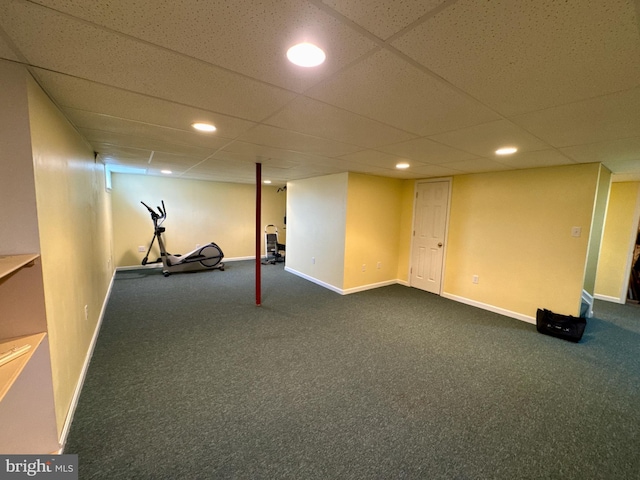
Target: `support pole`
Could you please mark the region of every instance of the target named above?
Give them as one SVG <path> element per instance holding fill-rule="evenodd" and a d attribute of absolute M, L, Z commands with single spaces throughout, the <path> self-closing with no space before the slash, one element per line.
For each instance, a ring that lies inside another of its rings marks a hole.
<path fill-rule="evenodd" d="M 255 277 L 256 305 L 261 306 L 261 191 L 262 179 L 261 181 L 262 173 L 261 171 L 262 163 L 256 163 L 256 214 L 255 249 Z"/>

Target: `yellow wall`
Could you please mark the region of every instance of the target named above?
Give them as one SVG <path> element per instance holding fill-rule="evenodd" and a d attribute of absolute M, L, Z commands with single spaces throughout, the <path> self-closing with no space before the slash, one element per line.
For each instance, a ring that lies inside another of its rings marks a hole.
<path fill-rule="evenodd" d="M 348 180 L 344 273 L 343 290 L 364 286 L 396 281 L 398 273 L 400 238 L 408 232 L 401 232 L 403 180 L 353 173 L 349 173 Z"/>
<path fill-rule="evenodd" d="M 349 174 L 344 173 L 288 182 L 287 188 L 287 220 L 288 224 L 286 262 L 287 268 L 336 290 L 343 289 L 345 249 L 347 193 Z"/>
<path fill-rule="evenodd" d="M 201 245 L 211 242 L 218 244 L 227 259 L 255 256 L 255 208 L 256 200 L 255 185 L 223 183 L 173 178 L 126 174 L 113 174 L 112 182 L 113 234 L 116 266 L 129 266 L 140 265 L 153 235 L 153 226 L 150 215 L 140 202 L 143 201 L 154 209 L 164 200 L 167 211 L 165 242 L 166 249 L 172 254 L 184 254 Z M 277 187 L 262 186 L 262 232 L 265 224 L 277 225 L 281 243 L 286 243 L 286 232 L 284 224 L 286 192 L 277 192 Z M 159 257 L 157 241 L 148 260 L 153 261 Z M 145 252 L 138 252 L 138 246 L 145 246 Z"/>
<path fill-rule="evenodd" d="M 636 238 L 640 213 L 640 182 L 622 182 L 612 184 L 610 194 L 603 237 L 600 254 L 595 285 L 595 293 L 597 297 L 624 303 L 627 293 L 634 242 Z"/>
<path fill-rule="evenodd" d="M 579 311 L 593 208 L 600 168 L 598 164 L 579 165 L 457 176 L 453 179 L 451 208 L 444 285 L 444 291 L 447 295 L 502 309 L 530 319 L 535 318 L 536 308 L 547 308 L 561 314 L 577 315 Z M 571 235 L 572 227 L 582 227 L 581 236 L 576 238 Z M 479 275 L 479 284 L 472 283 L 473 275 Z"/>
<path fill-rule="evenodd" d="M 109 198 L 104 188 L 104 168 L 95 162 L 93 151 L 57 109 L 32 78 L 28 80 L 28 98 L 34 171 L 47 323 L 50 344 L 56 415 L 59 435 L 65 422 L 100 315 L 113 273 L 110 236 L 111 226 Z M 89 318 L 84 318 L 86 304 Z"/>

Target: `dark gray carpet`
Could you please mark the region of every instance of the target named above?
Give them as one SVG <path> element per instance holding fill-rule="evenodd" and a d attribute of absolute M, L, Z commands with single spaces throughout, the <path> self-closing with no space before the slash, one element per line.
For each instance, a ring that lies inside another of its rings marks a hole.
<path fill-rule="evenodd" d="M 537 334 L 535 326 L 460 304 L 411 288 L 395 285 L 343 297 L 283 271 L 282 265 L 263 267 L 263 307 L 254 306 L 253 262 L 227 263 L 227 270 L 164 277 L 155 270 L 118 272 L 65 452 L 79 454 L 80 479 L 414 479 L 617 479 L 640 478 L 640 308 L 599 303 L 580 345 Z"/>

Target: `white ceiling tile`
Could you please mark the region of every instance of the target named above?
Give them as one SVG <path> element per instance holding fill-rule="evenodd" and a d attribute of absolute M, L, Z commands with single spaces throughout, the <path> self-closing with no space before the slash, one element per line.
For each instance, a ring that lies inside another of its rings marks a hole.
<path fill-rule="evenodd" d="M 567 0 L 562 2 L 551 0 L 521 2 L 502 0 L 480 2 L 476 0 L 459 0 L 393 42 L 394 46 L 481 101 L 505 115 L 517 114 L 563 104 L 636 86 L 640 77 L 640 36 L 636 9 L 632 0 Z"/>
<path fill-rule="evenodd" d="M 407 159 L 395 155 L 372 150 L 364 150 L 355 153 L 344 155 L 340 158 L 348 162 L 353 162 L 391 169 L 394 169 L 396 165 L 401 162 L 407 161 Z"/>
<path fill-rule="evenodd" d="M 380 147 L 379 150 L 422 162 L 434 164 L 439 164 L 448 162 L 465 160 L 477 157 L 470 153 L 458 150 L 426 138 L 420 138 L 391 145 Z"/>
<path fill-rule="evenodd" d="M 352 145 L 293 131 L 267 125 L 259 125 L 237 138 L 238 140 L 261 145 L 269 146 L 292 151 L 303 152 L 331 157 L 353 152 L 358 150 L 357 146 Z"/>
<path fill-rule="evenodd" d="M 458 175 L 465 172 L 459 170 L 446 167 L 448 166 L 436 165 L 421 165 L 414 168 L 412 166 L 411 170 L 419 175 L 424 178 L 440 177 Z"/>
<path fill-rule="evenodd" d="M 512 155 L 495 158 L 496 162 L 506 165 L 511 169 L 523 169 L 555 166 L 571 164 L 575 163 L 572 159 L 558 151 L 554 150 L 541 150 L 529 152 L 518 152 Z"/>
<path fill-rule="evenodd" d="M 362 0 L 321 0 L 327 5 L 364 28 L 371 33 L 383 40 L 388 38 L 422 17 L 427 13 L 445 2 L 445 0 L 412 0 L 391 2 L 387 0 L 368 0 L 364 6 Z"/>
<path fill-rule="evenodd" d="M 221 138 L 214 133 L 208 134 L 169 128 L 100 114 L 67 108 L 63 111 L 77 128 L 81 129 L 108 132 L 160 141 L 163 144 L 174 144 L 176 149 L 182 146 L 187 148 L 196 147 L 202 148 L 209 152 L 213 152 L 229 143 L 229 139 Z"/>
<path fill-rule="evenodd" d="M 387 144 L 408 140 L 416 136 L 373 120 L 368 119 L 345 110 L 305 97 L 299 97 L 265 122 L 268 124 L 303 133 L 369 148 L 373 148 Z"/>
<path fill-rule="evenodd" d="M 509 170 L 509 167 L 495 161 L 483 158 L 478 158 L 474 159 L 448 163 L 443 167 L 464 172 L 473 173 L 505 170 Z"/>
<path fill-rule="evenodd" d="M 522 152 L 548 149 L 548 145 L 524 130 L 505 120 L 501 120 L 469 127 L 446 133 L 430 136 L 430 139 L 473 154 L 485 157 L 496 157 L 495 150 L 506 146 L 515 146 Z"/>
<path fill-rule="evenodd" d="M 294 0 L 266 0 L 259 2 L 252 0 L 212 0 L 204 2 L 195 0 L 181 0 L 169 2 L 159 2 L 147 0 L 129 0 L 125 2 L 97 2 L 89 10 L 84 3 L 64 0 L 40 0 L 39 3 L 169 49 L 275 85 L 301 92 L 319 80 L 348 64 L 375 46 L 372 41 L 311 4 Z M 291 46 L 302 41 L 312 41 L 322 47 L 327 54 L 327 61 L 321 67 L 311 70 L 294 67 L 286 59 L 286 50 Z"/>
<path fill-rule="evenodd" d="M 13 61 L 18 61 L 20 60 L 11 47 L 7 41 L 3 34 L 2 29 L 0 29 L 0 58 Z"/>
<path fill-rule="evenodd" d="M 583 101 L 513 117 L 512 121 L 554 146 L 559 147 L 578 145 L 637 136 L 640 131 L 640 87 Z"/>
<path fill-rule="evenodd" d="M 22 53 L 32 64 L 56 71 L 65 71 L 74 76 L 136 92 L 161 98 L 169 98 L 178 103 L 235 116 L 250 120 L 260 120 L 279 108 L 294 97 L 292 93 L 168 50 L 96 27 L 89 24 L 29 3 L 12 2 L 7 6 L 14 21 L 1 25 L 7 30 Z M 40 48 L 45 43 L 48 49 Z"/>
<path fill-rule="evenodd" d="M 230 138 L 234 138 L 252 127 L 256 123 L 229 116 L 139 94 L 89 81 L 40 69 L 35 69 L 38 80 L 43 87 L 56 101 L 65 112 L 70 112 L 69 108 L 80 111 L 97 112 L 110 116 L 178 129 L 189 130 L 191 124 L 197 122 L 213 123 L 218 129 L 216 135 Z"/>
<path fill-rule="evenodd" d="M 306 95 L 325 102 L 403 129 L 418 135 L 424 136 L 499 119 L 498 115 L 478 102 L 454 89 L 435 77 L 414 66 L 387 50 L 381 50 L 362 61 L 308 91 Z"/>
<path fill-rule="evenodd" d="M 613 162 L 636 162 L 640 170 L 640 136 L 623 139 L 599 142 L 560 148 L 563 153 L 578 163 L 604 162 L 606 164 L 616 164 Z"/>
<path fill-rule="evenodd" d="M 83 128 L 79 128 L 80 133 L 93 145 L 99 146 L 109 145 L 113 145 L 150 151 L 180 154 L 197 157 L 202 159 L 207 157 L 212 154 L 214 150 L 193 145 L 176 144 L 171 142 L 142 136 L 130 135 L 116 132 L 112 132 Z M 95 150 L 99 153 L 104 154 L 103 150 Z"/>

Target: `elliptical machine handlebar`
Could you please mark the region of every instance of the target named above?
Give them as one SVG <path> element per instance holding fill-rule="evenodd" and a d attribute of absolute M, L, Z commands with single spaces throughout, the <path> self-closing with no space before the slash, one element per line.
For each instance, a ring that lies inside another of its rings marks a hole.
<path fill-rule="evenodd" d="M 151 215 L 153 221 L 155 225 L 158 220 L 161 220 L 160 224 L 161 223 L 162 223 L 166 217 L 166 208 L 164 204 L 164 201 L 162 199 L 161 204 L 162 202 L 162 207 L 158 206 L 157 208 L 160 213 L 157 213 L 154 209 L 150 207 L 145 203 L 141 201 L 141 205 L 142 204 L 147 208 Z"/>

